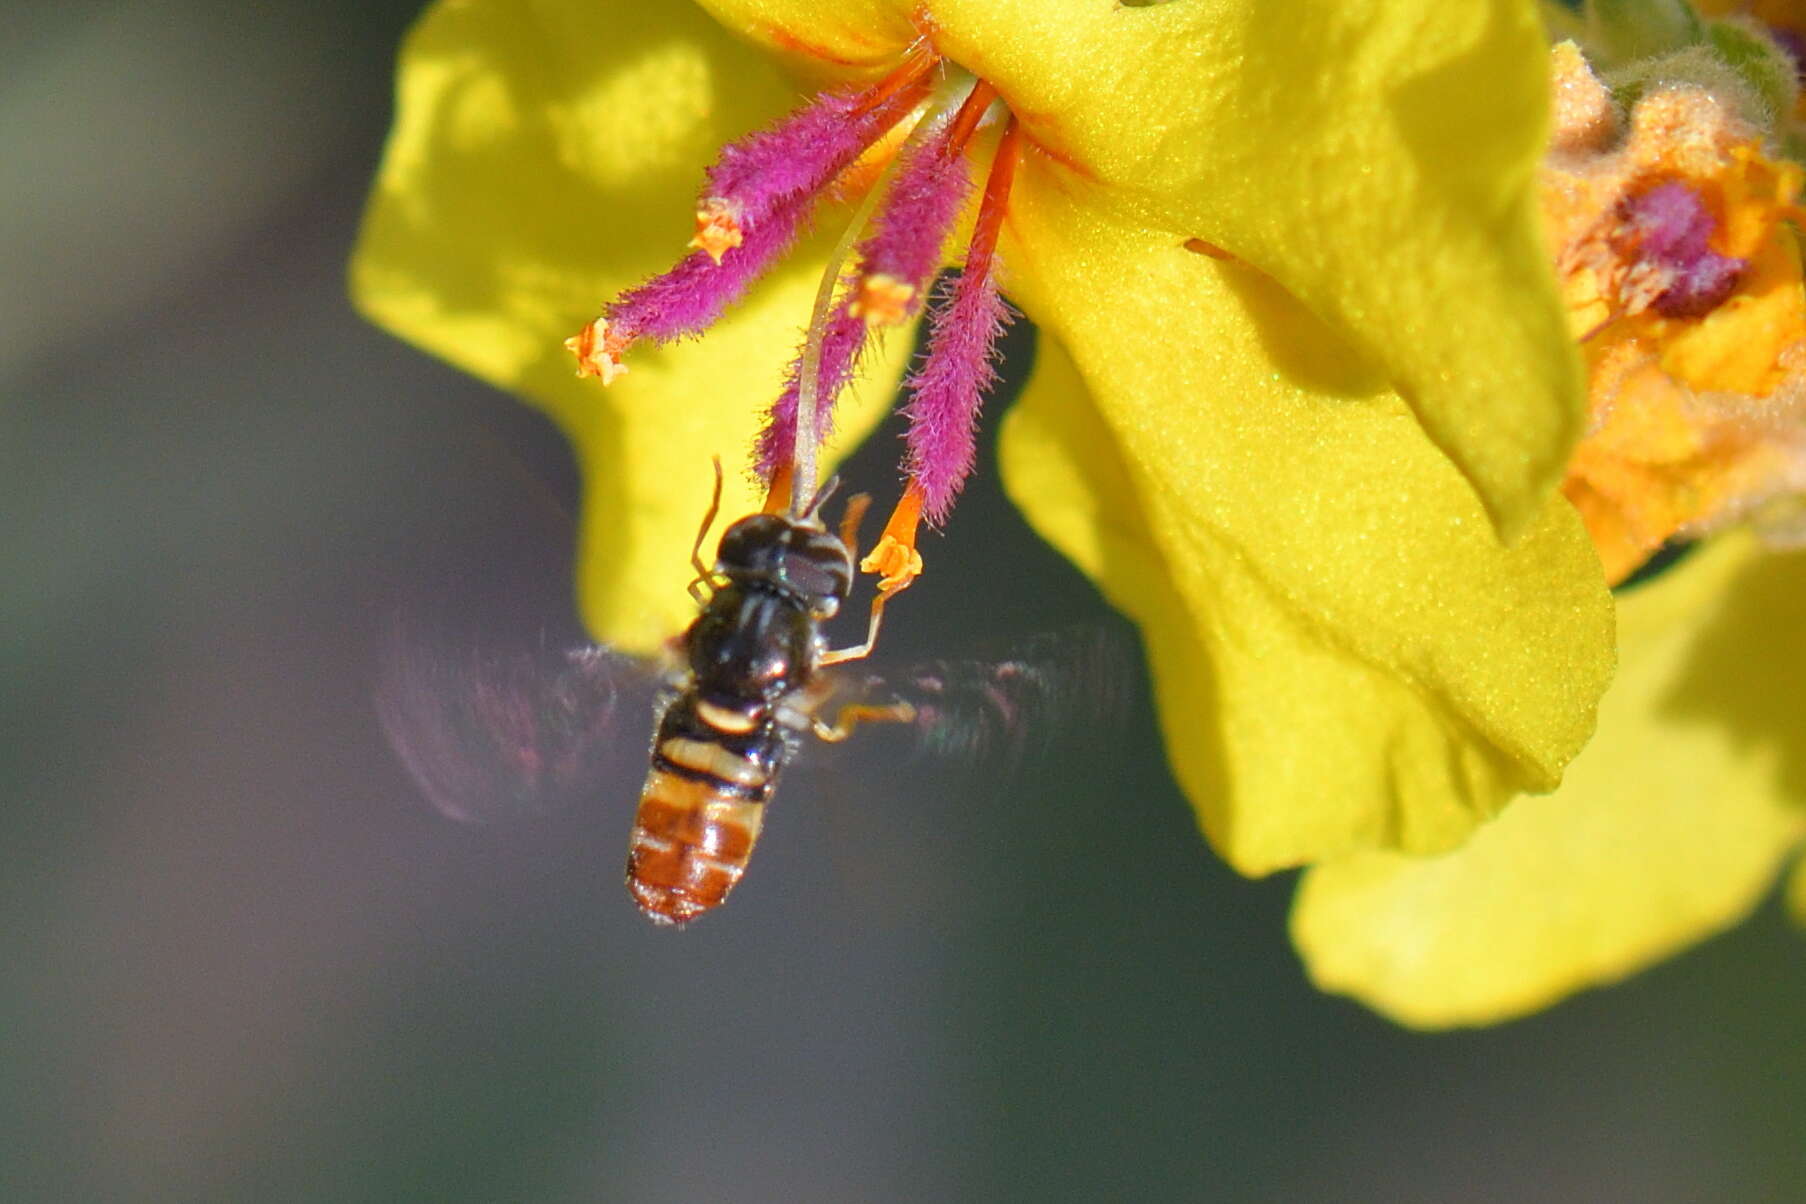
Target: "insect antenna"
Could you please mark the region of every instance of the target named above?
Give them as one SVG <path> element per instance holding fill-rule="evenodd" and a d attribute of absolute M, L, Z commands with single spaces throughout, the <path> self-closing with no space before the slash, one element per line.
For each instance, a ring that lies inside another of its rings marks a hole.
<path fill-rule="evenodd" d="M 819 516 L 823 507 L 840 490 L 841 478 L 837 475 L 828 480 L 815 494 L 805 510 L 799 517 L 803 521 L 820 521 Z"/>

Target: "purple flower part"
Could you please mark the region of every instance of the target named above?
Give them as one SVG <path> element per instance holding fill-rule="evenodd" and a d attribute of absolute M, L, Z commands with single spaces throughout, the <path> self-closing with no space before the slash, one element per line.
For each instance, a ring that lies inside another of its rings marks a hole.
<path fill-rule="evenodd" d="M 860 244 L 861 268 L 866 275 L 883 274 L 913 286 L 917 295 L 906 311 L 911 314 L 917 311 L 932 275 L 943 264 L 943 246 L 972 188 L 963 154 L 949 152 L 946 130 L 914 147 L 892 182 L 871 234 Z"/>
<path fill-rule="evenodd" d="M 832 312 L 823 336 L 817 379 L 816 426 L 818 439 L 825 440 L 832 432 L 833 411 L 838 396 L 852 378 L 868 339 L 869 328 L 863 319 L 850 314 L 850 293 Z M 767 480 L 793 456 L 803 367 L 801 352 L 789 367 L 784 390 L 772 404 L 757 446 L 756 470 Z"/>
<path fill-rule="evenodd" d="M 926 520 L 935 525 L 943 523 L 975 461 L 976 425 L 984 394 L 997 379 L 998 342 L 1014 314 L 1000 296 L 993 276 L 986 272 L 961 274 L 950 304 L 937 304 L 931 314 L 931 332 L 925 359 L 906 381 L 913 395 L 904 412 L 908 419 L 906 469 L 921 488 Z"/>
<path fill-rule="evenodd" d="M 914 146 L 889 186 L 871 234 L 858 245 L 859 269 L 846 279 L 847 294 L 835 309 L 824 332 L 817 396 L 817 430 L 823 440 L 831 433 L 834 404 L 852 377 L 867 341 L 868 327 L 864 317 L 850 313 L 862 277 L 881 272 L 914 287 L 917 296 L 905 310 L 908 315 L 917 311 L 933 274 L 942 263 L 942 247 L 972 187 L 962 155 L 948 155 L 946 131 Z M 791 366 L 784 391 L 773 404 L 758 444 L 757 469 L 767 479 L 793 454 L 802 367 L 800 354 Z"/>
<path fill-rule="evenodd" d="M 1640 250 L 1646 259 L 1664 263 L 1704 251 L 1716 223 L 1696 193 L 1684 183 L 1670 180 L 1624 201 L 1623 217 L 1637 234 Z"/>
<path fill-rule="evenodd" d="M 813 198 L 802 197 L 769 214 L 767 220 L 745 234 L 742 244 L 727 250 L 718 266 L 704 250 L 690 253 L 668 272 L 652 278 L 620 295 L 604 311 L 610 330 L 623 339 L 645 338 L 660 343 L 699 333 L 711 325 L 795 244 L 811 209 Z"/>
<path fill-rule="evenodd" d="M 797 200 L 817 194 L 857 158 L 886 128 L 887 106 L 880 104 L 861 111 L 863 92 L 830 92 L 821 94 L 774 127 L 758 131 L 724 147 L 717 162 L 708 170 L 704 198 L 724 200 L 748 237 L 772 215 Z"/>
<path fill-rule="evenodd" d="M 1710 249 L 1709 240 L 1718 225 L 1697 194 L 1684 183 L 1670 180 L 1624 202 L 1622 220 L 1635 235 L 1638 260 L 1657 269 L 1667 284 L 1651 303 L 1656 312 L 1670 318 L 1695 318 L 1713 310 L 1733 291 L 1749 261 L 1722 255 Z"/>
<path fill-rule="evenodd" d="M 1680 319 L 1701 317 L 1715 309 L 1734 291 L 1748 264 L 1747 260 L 1722 256 L 1708 250 L 1702 257 L 1675 271 L 1672 283 L 1653 300 L 1652 308 L 1664 317 Z"/>

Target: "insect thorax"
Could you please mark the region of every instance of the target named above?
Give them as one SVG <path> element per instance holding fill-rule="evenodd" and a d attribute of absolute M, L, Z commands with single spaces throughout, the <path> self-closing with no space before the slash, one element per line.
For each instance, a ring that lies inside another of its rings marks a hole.
<path fill-rule="evenodd" d="M 778 515 L 758 514 L 739 520 L 724 533 L 718 550 L 716 570 L 724 580 L 686 633 L 684 643 L 692 678 L 690 686 L 704 703 L 744 713 L 765 712 L 778 701 L 804 687 L 814 672 L 821 648 L 820 624 L 836 612 L 852 586 L 852 558 L 843 541 L 812 522 L 799 522 Z"/>

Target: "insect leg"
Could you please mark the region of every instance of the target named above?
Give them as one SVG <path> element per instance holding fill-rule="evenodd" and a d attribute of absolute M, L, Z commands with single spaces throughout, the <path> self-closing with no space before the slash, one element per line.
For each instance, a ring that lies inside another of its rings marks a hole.
<path fill-rule="evenodd" d="M 711 501 L 706 511 L 693 544 L 691 560 L 699 578 L 708 578 L 713 571 L 701 560 L 700 551 L 709 529 L 718 513 L 723 489 L 723 471 L 720 458 L 716 455 L 713 459 L 714 483 Z"/>
<path fill-rule="evenodd" d="M 884 608 L 892 593 L 879 592 L 873 597 L 867 636 L 862 644 L 844 649 L 830 650 L 823 654 L 820 664 L 826 666 L 862 659 L 870 654 L 874 647 L 880 628 Z"/>
<path fill-rule="evenodd" d="M 816 736 L 826 742 L 835 743 L 845 740 L 860 723 L 881 722 L 913 723 L 917 715 L 916 708 L 906 700 L 883 705 L 851 704 L 841 707 L 831 725 L 817 717 L 811 718 L 811 729 Z"/>
<path fill-rule="evenodd" d="M 706 511 L 692 547 L 691 561 L 697 575 L 688 586 L 688 591 L 698 604 L 704 604 L 707 600 L 703 592 L 705 586 L 713 586 L 713 569 L 703 562 L 700 551 L 709 530 L 718 513 L 723 489 L 723 472 L 720 458 L 716 455 L 713 459 L 714 483 L 711 501 Z"/>

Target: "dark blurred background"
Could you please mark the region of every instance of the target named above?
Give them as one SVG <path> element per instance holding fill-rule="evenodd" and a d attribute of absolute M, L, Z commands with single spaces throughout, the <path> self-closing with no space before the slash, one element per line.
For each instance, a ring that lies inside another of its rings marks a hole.
<path fill-rule="evenodd" d="M 1 1199 L 12 1200 L 1254 1200 L 1799 1200 L 1806 1173 L 1806 945 L 1770 905 L 1750 925 L 1638 980 L 1494 1032 L 1414 1036 L 1307 985 L 1284 937 L 1290 881 L 1242 882 L 1213 860 L 1165 771 L 1142 703 L 1103 750 L 1038 758 L 1011 775 L 849 762 L 787 783 L 752 871 L 728 910 L 682 933 L 653 930 L 633 912 L 618 881 L 646 727 L 629 723 L 623 777 L 592 804 L 506 827 L 460 828 L 426 807 L 385 747 L 370 702 L 380 642 L 395 600 L 424 596 L 547 641 L 571 632 L 566 529 L 575 478 L 558 439 L 527 411 L 359 323 L 343 298 L 344 262 L 389 115 L 390 57 L 416 3 L 83 3 L 12 6 L 0 62 L 0 849 Z M 986 476 L 889 633 L 903 653 L 950 652 L 951 634 L 1007 635 L 1027 614 L 1116 625 L 1088 587 L 1027 533 Z M 887 480 L 890 444 L 858 462 L 855 480 Z"/>

